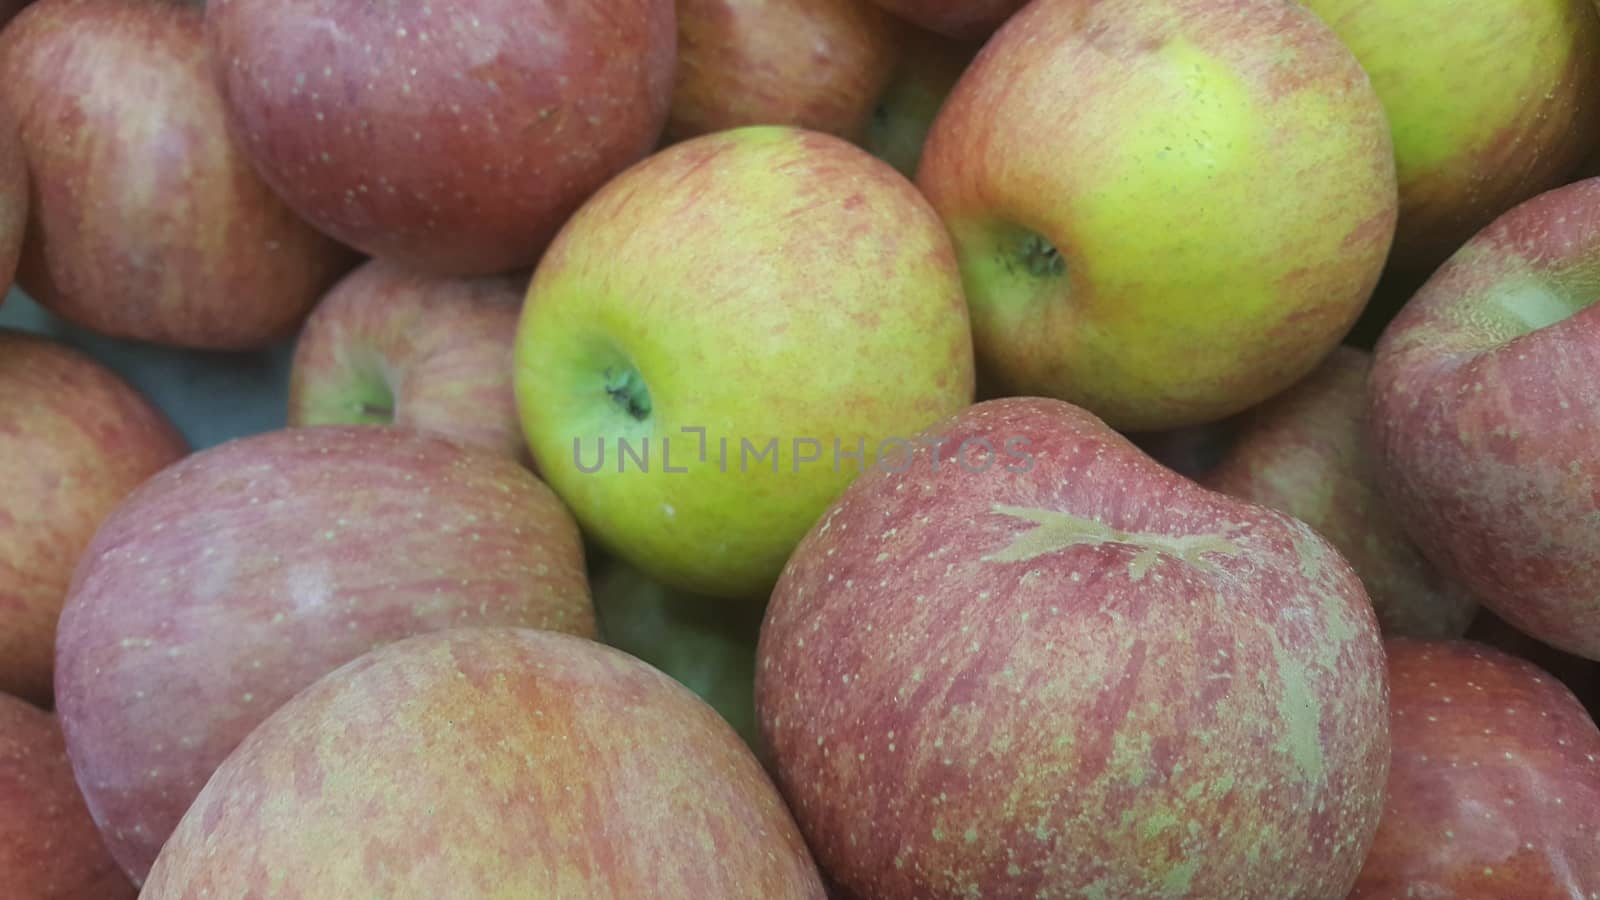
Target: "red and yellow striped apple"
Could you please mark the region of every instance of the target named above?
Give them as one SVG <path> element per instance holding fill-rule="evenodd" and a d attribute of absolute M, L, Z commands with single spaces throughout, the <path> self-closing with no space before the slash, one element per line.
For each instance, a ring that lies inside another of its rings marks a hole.
<path fill-rule="evenodd" d="M 1205 486 L 1294 515 L 1331 541 L 1361 577 L 1384 634 L 1416 637 L 1457 638 L 1465 634 L 1477 610 L 1477 603 L 1465 589 L 1443 577 L 1410 541 L 1382 494 L 1366 442 L 1367 379 L 1372 361 L 1369 352 L 1340 346 L 1311 375 L 1283 393 L 1237 418 L 1229 447 L 1220 463 L 1198 478 Z"/>
<path fill-rule="evenodd" d="M 57 624 L 77 561 L 103 521 L 138 485 L 187 454 L 186 442 L 160 411 L 115 373 L 80 352 L 45 338 L 0 328 L 0 693 L 13 694 L 47 707 L 52 703 L 53 662 Z"/>
<path fill-rule="evenodd" d="M 3 896 L 17 900 L 133 900 L 137 891 L 109 855 L 78 790 L 56 717 L 23 701 L 0 692 L 0 868 Z"/>
<path fill-rule="evenodd" d="M 566 217 L 599 185 L 655 148 L 667 114 L 676 57 L 673 0 L 476 0 L 447 4 L 410 3 L 352 4 L 339 0 L 212 0 L 206 4 L 207 38 L 232 127 L 266 181 L 309 222 L 363 252 L 437 274 L 487 274 L 530 267 Z"/>
<path fill-rule="evenodd" d="M 384 897 L 393 900 L 589 899 L 596 900 L 759 898 L 763 900 L 824 900 L 816 866 L 772 782 L 732 729 L 686 688 L 640 661 L 596 642 L 545 631 L 469 628 L 418 637 L 371 652 L 316 682 L 260 726 L 218 769 L 163 851 L 141 897 L 152 900 L 204 897 Z"/>
<path fill-rule="evenodd" d="M 910 459 L 867 473 L 851 485 L 796 549 L 769 604 L 758 649 L 757 709 L 779 781 L 820 863 L 851 896 L 881 900 L 953 900 L 970 897 L 1133 897 L 1340 898 L 1354 882 L 1380 816 L 1389 751 L 1385 674 L 1378 626 L 1356 573 L 1325 539 L 1287 515 L 1208 490 L 1158 464 L 1091 414 L 1059 400 L 1016 398 L 982 402 L 926 431 Z"/>
<path fill-rule="evenodd" d="M 519 325 L 516 384 L 522 422 L 539 470 L 601 546 L 672 588 L 726 598 L 764 597 L 800 536 L 887 442 L 906 441 L 927 425 L 969 404 L 973 396 L 972 348 L 966 308 L 947 232 L 913 185 L 881 161 L 837 137 L 789 127 L 746 127 L 677 143 L 611 182 L 570 220 L 535 272 Z"/>
<path fill-rule="evenodd" d="M 1559 649 L 1600 660 L 1600 452 L 1600 380 L 1600 233 L 1600 179 L 1590 179 L 1547 192 L 1512 209 L 1475 237 L 1442 266 L 1385 330 L 1376 348 L 1368 422 L 1380 483 L 1406 532 L 1440 569 L 1513 626 Z"/>
<path fill-rule="evenodd" d="M 1394 153 L 1382 106 L 1361 66 L 1327 26 L 1298 4 L 1269 0 L 1049 0 L 1028 5 L 987 42 L 946 100 L 930 133 L 916 180 L 953 233 L 971 309 L 980 378 L 998 393 L 1052 396 L 1073 401 L 1123 431 L 1160 430 L 1219 419 L 1259 403 L 1308 374 L 1353 325 L 1376 283 L 1393 236 L 1397 206 Z"/>
<path fill-rule="evenodd" d="M 1483 0 L 1465 5 L 1453 0 L 1301 0 L 1335 30 L 1368 72 L 1385 108 L 1394 139 L 1401 212 L 1392 256 L 1395 268 L 1428 274 L 1469 238 L 1513 205 L 1561 184 L 1586 153 L 1600 145 L 1600 11 L 1593 0 Z"/>
<path fill-rule="evenodd" d="M 434 277 L 382 260 L 372 260 L 350 273 L 318 303 L 299 334 L 291 369 L 288 404 L 288 425 L 375 424 L 417 428 L 526 462 L 530 460 L 517 412 L 512 383 L 514 336 L 527 281 L 526 274 L 470 277 Z"/>
<path fill-rule="evenodd" d="M 81 326 L 110 336 L 195 348 L 233 350 L 262 347 L 292 334 L 324 290 L 355 261 L 351 253 L 297 218 L 256 174 L 227 132 L 221 98 L 212 79 L 199 5 L 167 1 L 130 3 L 113 0 L 38 0 L 0 32 L 0 102 L 18 122 L 32 187 L 30 222 L 17 281 L 40 304 Z"/>
<path fill-rule="evenodd" d="M 596 635 L 578 528 L 558 501 L 527 469 L 498 455 L 467 449 L 412 429 L 371 426 L 323 426 L 282 430 L 243 438 L 195 454 L 147 482 L 108 517 L 80 561 L 57 635 L 57 701 L 71 757 L 91 810 L 121 866 L 141 882 L 167 837 L 219 763 L 278 706 L 319 677 L 376 646 L 424 632 L 469 625 L 512 625 Z"/>

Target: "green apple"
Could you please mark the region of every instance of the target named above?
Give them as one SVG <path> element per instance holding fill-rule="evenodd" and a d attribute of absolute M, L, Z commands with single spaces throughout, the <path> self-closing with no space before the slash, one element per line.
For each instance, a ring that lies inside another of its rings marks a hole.
<path fill-rule="evenodd" d="M 954 234 L 969 299 L 980 375 L 1000 393 L 1053 396 L 1086 407 L 1120 431 L 1150 431 L 1214 421 L 1254 405 L 1299 380 L 1339 343 L 1372 292 L 1392 242 L 1398 206 L 1392 142 L 1381 104 L 1361 66 L 1328 26 L 1302 7 L 1279 0 L 1065 0 L 1028 5 L 988 41 L 947 98 L 929 135 L 916 179 Z"/>
<path fill-rule="evenodd" d="M 650 664 L 691 689 L 726 720 L 754 750 L 759 746 L 754 703 L 755 659 L 765 603 L 732 604 L 667 588 L 625 562 L 610 561 L 593 578 L 592 589 L 601 640 Z"/>
<path fill-rule="evenodd" d="M 1476 232 L 1516 204 L 1563 182 L 1600 137 L 1600 15 L 1593 0 L 1480 0 L 1465 4 L 1452 0 L 1302 0 L 1337 32 L 1366 69 L 1385 107 L 1392 130 L 1397 163 L 1401 210 L 1394 251 L 1394 266 L 1427 274 Z"/>
<path fill-rule="evenodd" d="M 969 322 L 953 248 L 938 217 L 912 184 L 888 165 L 840 138 L 793 127 L 755 126 L 711 134 L 674 145 L 624 173 L 591 198 L 565 226 L 536 271 L 518 324 L 515 383 L 521 420 L 539 470 L 603 547 L 671 587 L 724 598 L 763 597 L 798 541 L 854 476 L 881 461 L 899 460 L 920 429 L 972 403 L 975 369 Z"/>

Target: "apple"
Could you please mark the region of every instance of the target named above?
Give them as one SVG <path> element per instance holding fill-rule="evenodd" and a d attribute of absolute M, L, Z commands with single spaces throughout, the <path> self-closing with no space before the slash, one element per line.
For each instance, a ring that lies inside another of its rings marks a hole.
<path fill-rule="evenodd" d="M 914 178 L 928 133 L 944 101 L 979 49 L 979 43 L 955 41 L 920 29 L 908 27 L 901 31 L 901 49 L 887 85 L 880 94 L 860 144 L 874 155 L 888 162 L 908 178 Z"/>
<path fill-rule="evenodd" d="M 665 135 L 669 142 L 746 125 L 791 125 L 822 131 L 853 140 L 864 134 L 878 97 L 884 90 L 897 60 L 897 22 L 866 0 L 679 0 L 678 5 L 678 63 Z"/>
<path fill-rule="evenodd" d="M 760 751 L 754 704 L 755 656 L 765 603 L 732 604 L 664 587 L 625 562 L 612 561 L 593 580 L 594 603 L 601 641 L 641 659 L 682 683 L 717 711 L 759 755 Z"/>
<path fill-rule="evenodd" d="M 56 717 L 20 699 L 0 693 L 0 872 L 4 872 L 5 896 L 25 900 L 132 900 L 137 893 L 107 852 L 76 785 Z"/>
<path fill-rule="evenodd" d="M 690 139 L 660 152 L 602 188 L 567 224 L 535 272 L 519 324 L 515 377 L 521 420 L 540 471 L 601 546 L 671 588 L 723 598 L 765 597 L 798 539 L 851 479 L 881 456 L 895 456 L 920 429 L 972 402 L 972 349 L 966 307 L 948 234 L 913 185 L 881 161 L 837 137 L 793 127 L 753 126 Z"/>
<path fill-rule="evenodd" d="M 1407 537 L 1381 493 L 1371 459 L 1364 444 L 1368 376 L 1372 363 L 1371 354 L 1351 347 L 1338 347 L 1306 380 L 1243 415 L 1230 448 L 1220 464 L 1199 479 L 1207 487 L 1285 512 L 1306 522 L 1334 544 L 1362 578 L 1384 634 L 1428 638 L 1459 638 L 1465 633 L 1477 610 L 1477 602 L 1464 589 L 1441 576 Z"/>
<path fill-rule="evenodd" d="M 675 58 L 675 16 L 672 0 L 474 0 L 458 5 L 352 4 L 339 0 L 212 0 L 206 4 L 207 36 L 232 128 L 265 178 L 306 220 L 371 256 L 389 258 L 434 274 L 487 274 L 530 267 L 569 213 L 605 181 L 652 150 L 660 137 L 670 102 Z"/>
<path fill-rule="evenodd" d="M 1368 427 L 1382 489 L 1406 532 L 1442 572 L 1474 593 L 1480 602 L 1522 632 L 1571 653 L 1600 660 L 1600 601 L 1593 576 L 1600 570 L 1600 519 L 1595 512 L 1600 490 L 1600 381 L 1600 305 L 1595 304 L 1600 275 L 1600 179 L 1591 179 L 1545 193 L 1507 212 L 1458 251 L 1401 311 L 1379 339 L 1369 385 Z"/>
<path fill-rule="evenodd" d="M 1600 663 L 1556 649 L 1519 631 L 1487 609 L 1480 611 L 1465 634 L 1465 638 L 1527 661 L 1560 680 L 1591 712 L 1600 706 Z"/>
<path fill-rule="evenodd" d="M 983 48 L 945 102 L 930 132 L 916 179 L 953 234 L 969 299 L 980 375 L 1006 394 L 1053 396 L 1085 407 L 1121 431 L 1154 431 L 1213 421 L 1257 404 L 1309 374 L 1355 321 L 1377 280 L 1391 242 L 1397 209 L 1393 151 L 1382 106 L 1359 65 L 1330 29 L 1298 5 L 1272 0 L 1063 0 L 1031 4 L 1007 22 Z"/>
<path fill-rule="evenodd" d="M 987 897 L 1135 897 L 1334 898 L 1353 885 L 1381 813 L 1389 749 L 1384 661 L 1377 623 L 1356 573 L 1324 537 L 1285 514 L 1203 488 L 1162 466 L 1080 407 L 1043 397 L 984 401 L 926 430 L 908 458 L 861 475 L 803 539 L 771 597 L 758 648 L 756 700 L 763 739 L 772 749 L 779 782 L 820 864 L 854 897 L 894 900 Z"/>
<path fill-rule="evenodd" d="M 1384 104 L 1393 133 L 1401 213 L 1393 253 L 1396 267 L 1429 273 L 1465 241 L 1511 206 L 1562 183 L 1584 154 L 1600 143 L 1600 16 L 1594 0 L 1488 0 L 1465 6 L 1450 0 L 1304 0 L 1304 4 L 1325 19 L 1363 64 Z"/>
<path fill-rule="evenodd" d="M 187 453 L 186 442 L 157 408 L 114 372 L 80 352 L 49 339 L 0 328 L 0 501 L 0 693 L 12 694 L 46 707 L 52 703 L 53 657 L 57 623 L 77 559 L 105 517 L 138 485 Z"/>
<path fill-rule="evenodd" d="M 730 727 L 682 685 L 623 652 L 571 636 L 519 629 L 469 628 L 416 637 L 369 653 L 315 683 L 260 726 L 217 771 L 164 849 L 142 898 L 273 896 L 427 898 L 660 898 L 664 900 L 746 897 L 821 900 L 824 892 L 815 865 L 773 784 Z"/>
<path fill-rule="evenodd" d="M 27 174 L 22 145 L 14 123 L 4 108 L 0 108 L 0 303 L 12 283 L 20 257 L 27 222 L 28 194 Z"/>
<path fill-rule="evenodd" d="M 354 261 L 350 253 L 297 218 L 257 176 L 226 130 L 221 101 L 210 74 L 199 6 L 166 1 L 130 4 L 118 0 L 38 0 L 0 33 L 0 101 L 17 119 L 33 189 L 29 233 L 17 278 L 22 288 L 48 309 L 86 328 L 106 335 L 192 348 L 238 350 L 262 347 L 292 334 L 320 294 Z"/>
<path fill-rule="evenodd" d="M 1386 806 L 1373 847 L 1350 898 L 1437 897 L 1589 897 L 1600 891 L 1600 818 L 1600 782 L 1595 776 L 1600 754 L 1600 731 L 1571 692 L 1536 666 L 1472 642 L 1393 639 L 1387 643 L 1390 679 L 1393 753 Z"/>
<path fill-rule="evenodd" d="M 902 19 L 919 27 L 950 38 L 965 40 L 982 40 L 989 36 L 1017 11 L 1026 5 L 1026 0 L 871 0 L 877 5 Z"/>
<path fill-rule="evenodd" d="M 522 625 L 595 637 L 595 623 L 577 527 L 555 496 L 525 468 L 510 460 L 410 429 L 373 426 L 320 426 L 276 431 L 235 440 L 197 453 L 147 482 L 106 519 L 77 568 L 58 632 L 56 694 L 69 752 L 91 810 L 118 862 L 141 882 L 164 842 L 221 760 L 278 706 L 322 675 L 378 645 L 425 632 L 466 625 Z"/>
<path fill-rule="evenodd" d="M 529 459 L 517 412 L 512 383 L 514 336 L 528 276 L 432 277 L 384 260 L 371 260 L 347 276 L 318 304 L 300 333 L 293 358 L 288 401 L 288 425 L 392 424 L 425 430 L 522 461 Z"/>

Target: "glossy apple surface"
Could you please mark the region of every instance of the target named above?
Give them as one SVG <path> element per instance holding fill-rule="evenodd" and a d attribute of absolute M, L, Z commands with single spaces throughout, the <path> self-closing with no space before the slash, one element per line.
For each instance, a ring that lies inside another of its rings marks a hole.
<path fill-rule="evenodd" d="M 1386 642 L 1390 674 L 1393 753 L 1385 811 L 1370 855 L 1350 899 L 1406 897 L 1585 898 L 1600 891 L 1600 730 L 1570 691 L 1534 665 L 1472 642 L 1398 640 Z"/>
<path fill-rule="evenodd" d="M 822 900 L 824 893 L 815 865 L 775 787 L 731 728 L 687 689 L 648 665 L 600 643 L 543 631 L 476 628 L 423 636 L 374 651 L 318 681 L 261 726 L 218 770 L 166 847 L 142 896 L 147 900 L 272 894 L 326 897 L 382 896 L 399 900 L 584 897 L 599 900 L 742 898 Z"/>
<path fill-rule="evenodd" d="M 376 646 L 424 632 L 468 625 L 513 625 L 595 636 L 595 626 L 578 529 L 554 495 L 516 462 L 407 429 L 367 426 L 327 426 L 281 430 L 240 439 L 195 454 L 143 485 L 107 519 L 81 560 L 60 625 L 57 644 L 57 701 L 72 760 L 92 811 L 119 863 L 141 882 L 167 837 L 219 763 L 276 708 L 315 679 Z"/>
<path fill-rule="evenodd" d="M 1379 819 L 1389 750 L 1385 674 L 1378 626 L 1355 572 L 1327 541 L 1290 516 L 1205 489 L 1158 464 L 1089 414 L 1062 401 L 1026 398 L 983 402 L 927 430 L 909 462 L 868 472 L 851 485 L 794 552 L 769 605 L 758 652 L 756 707 L 783 789 L 819 861 L 852 896 L 882 900 L 942 900 L 975 896 L 1340 898 L 1354 882 Z"/>
<path fill-rule="evenodd" d="M 1200 477 L 1202 485 L 1285 512 L 1312 526 L 1337 547 L 1361 577 L 1385 635 L 1456 638 L 1464 635 L 1477 610 L 1477 603 L 1465 589 L 1443 577 L 1410 541 L 1382 494 L 1366 443 L 1367 379 L 1372 363 L 1371 354 L 1351 347 L 1338 347 L 1307 379 L 1238 418 L 1231 443 L 1220 464 Z"/>
<path fill-rule="evenodd" d="M 138 485 L 187 453 L 185 442 L 161 411 L 115 373 L 79 351 L 41 337 L 0 328 L 0 522 L 0 690 L 48 707 L 52 702 L 53 661 L 57 623 L 78 558 L 106 516 Z"/>
<path fill-rule="evenodd" d="M 342 0 L 214 0 L 206 4 L 207 37 L 233 129 L 266 180 L 309 222 L 369 255 L 394 260 L 433 274 L 486 274 L 530 267 L 566 217 L 603 182 L 654 149 L 669 106 L 675 58 L 675 16 L 672 0 L 470 0 L 461 4 L 351 4 Z"/>
<path fill-rule="evenodd" d="M 0 693 L 0 872 L 4 873 L 5 896 L 25 900 L 132 900 L 137 892 L 108 853 L 79 792 L 56 717 L 16 698 Z"/>
<path fill-rule="evenodd" d="M 420 429 L 523 461 L 530 460 L 516 410 L 512 381 L 514 337 L 528 276 L 433 277 L 384 260 L 372 260 L 348 275 L 318 303 L 299 335 L 290 377 L 287 422 L 292 426 L 343 424 L 395 425 Z"/>
<path fill-rule="evenodd" d="M 748 127 L 677 143 L 607 185 L 569 223 L 535 272 L 519 327 L 516 384 L 523 426 L 540 471 L 600 545 L 668 586 L 699 594 L 740 599 L 766 596 L 794 545 L 845 485 L 879 455 L 893 455 L 923 427 L 971 403 L 972 351 L 966 308 L 947 232 L 911 183 L 857 146 L 819 132 L 783 127 Z"/>
<path fill-rule="evenodd" d="M 1301 6 L 1276 0 L 1064 0 L 1029 4 L 988 41 L 947 98 L 929 135 L 916 180 L 953 233 L 972 316 L 980 378 L 1002 395 L 1051 395 L 1085 407 L 1121 431 L 1150 431 L 1214 421 L 1259 403 L 1307 375 L 1340 340 L 1367 302 L 1390 248 L 1397 208 L 1393 148 L 1381 103 L 1357 61 L 1329 28 Z"/>
<path fill-rule="evenodd" d="M 123 3 L 118 0 L 39 0 L 0 33 L 0 101 L 18 122 L 32 186 L 29 233 L 17 278 L 23 288 L 49 310 L 90 330 L 114 337 L 194 348 L 236 350 L 264 347 L 291 334 L 330 284 L 354 262 L 350 253 L 297 218 L 255 174 L 226 129 L 221 99 L 211 76 L 199 6 L 175 2 Z"/>
<path fill-rule="evenodd" d="M 1600 660 L 1600 601 L 1594 576 L 1600 571 L 1600 455 L 1594 451 L 1600 443 L 1600 299 L 1600 179 L 1590 179 L 1545 193 L 1505 214 L 1456 253 L 1403 308 L 1378 342 L 1370 384 L 1369 428 L 1382 488 L 1408 534 L 1439 568 L 1517 629 L 1565 651 Z"/>

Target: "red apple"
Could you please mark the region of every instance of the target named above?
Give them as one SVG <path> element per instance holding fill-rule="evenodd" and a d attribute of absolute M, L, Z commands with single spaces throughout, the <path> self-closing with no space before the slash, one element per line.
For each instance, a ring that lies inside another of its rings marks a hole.
<path fill-rule="evenodd" d="M 318 227 L 365 252 L 439 274 L 480 274 L 530 267 L 567 216 L 595 189 L 657 145 L 669 106 L 675 57 L 675 18 L 672 0 L 469 0 L 463 4 L 353 4 L 340 0 L 213 0 L 205 5 L 214 66 L 235 129 L 263 175 L 293 207 Z"/>
<path fill-rule="evenodd" d="M 290 212 L 257 176 L 227 133 L 221 100 L 210 74 L 199 6 L 163 0 L 129 3 L 119 0 L 39 0 L 0 33 L 0 100 L 17 118 L 33 186 L 30 227 L 18 277 L 20 285 L 47 308 L 89 329 L 113 336 L 198 348 L 241 349 L 264 346 L 293 332 L 318 297 L 352 261 L 349 251 L 320 235 Z"/>
<path fill-rule="evenodd" d="M 1464 635 L 1477 609 L 1476 601 L 1462 587 L 1441 576 L 1407 537 L 1381 493 L 1364 441 L 1370 354 L 1352 347 L 1339 347 L 1304 381 L 1240 417 L 1233 442 L 1220 464 L 1201 477 L 1202 485 L 1291 514 L 1313 527 L 1336 546 L 1361 577 L 1385 635 L 1454 638 Z"/>
<path fill-rule="evenodd" d="M 0 880 L 0 895 L 18 900 L 131 900 L 137 892 L 109 855 L 79 792 L 55 717 L 17 698 L 0 693 Z"/>
<path fill-rule="evenodd" d="M 1600 705 L 1600 663 L 1552 647 L 1521 632 L 1487 609 L 1479 611 L 1465 635 L 1466 639 L 1487 645 L 1507 654 L 1526 660 L 1558 679 L 1571 690 L 1588 709 L 1593 710 Z"/>
<path fill-rule="evenodd" d="M 979 896 L 1338 898 L 1353 884 L 1381 813 L 1388 752 L 1385 670 L 1377 623 L 1355 572 L 1325 539 L 1287 515 L 1207 490 L 1155 462 L 1091 414 L 1061 401 L 1023 398 L 983 402 L 923 433 L 914 452 L 860 476 L 805 538 L 786 567 L 768 608 L 758 648 L 757 708 L 782 786 L 821 865 L 856 896 L 878 900 L 938 900 Z"/>
<path fill-rule="evenodd" d="M 44 706 L 52 703 L 53 656 L 57 622 L 76 562 L 104 518 L 138 485 L 188 452 L 183 439 L 159 410 L 112 371 L 77 351 L 43 338 L 0 328 L 0 496 L 0 693 L 14 694 Z"/>
<path fill-rule="evenodd" d="M 212 771 L 245 736 L 283 702 L 317 678 L 375 646 L 419 633 L 473 624 L 537 627 L 594 637 L 595 625 L 578 530 L 563 505 L 528 470 L 507 459 L 408 429 L 367 426 L 322 426 L 265 433 L 199 452 L 147 482 L 109 517 L 82 558 L 60 625 L 57 649 L 57 701 L 72 760 L 92 811 L 118 861 L 138 882 Z"/>
<path fill-rule="evenodd" d="M 1457 252 L 1402 310 L 1380 338 L 1370 382 L 1369 428 L 1383 490 L 1406 531 L 1440 569 L 1517 629 L 1565 651 L 1600 660 L 1600 598 L 1595 588 L 1600 565 L 1600 385 L 1600 225 L 1600 179 L 1590 179 L 1542 194 L 1508 212 Z"/>
<path fill-rule="evenodd" d="M 947 37 L 966 40 L 974 40 L 988 37 L 1014 13 L 1026 5 L 1026 0 L 871 0 L 880 7 L 915 25 Z"/>
<path fill-rule="evenodd" d="M 1535 666 L 1473 642 L 1391 639 L 1387 645 L 1390 678 L 1393 753 L 1386 806 L 1373 847 L 1350 898 L 1448 897 L 1471 898 L 1588 898 L 1600 892 L 1600 730 L 1569 690 Z"/>
<path fill-rule="evenodd" d="M 678 64 L 666 134 L 670 142 L 745 125 L 794 125 L 854 140 L 862 136 L 898 57 L 896 21 L 865 0 L 678 0 Z"/>
<path fill-rule="evenodd" d="M 679 900 L 824 898 L 818 872 L 778 792 L 736 733 L 690 691 L 644 663 L 605 645 L 559 634 L 516 629 L 460 629 L 415 638 L 372 652 L 318 681 L 271 717 L 221 766 L 164 849 L 143 895 L 145 899 L 260 896 L 433 898 L 550 897 Z"/>
<path fill-rule="evenodd" d="M 425 275 L 389 262 L 374 259 L 347 276 L 318 304 L 299 335 L 292 366 L 287 419 L 291 426 L 331 424 L 395 424 L 435 432 L 463 444 L 480 447 L 532 464 L 518 418 L 513 388 L 514 337 L 527 280 L 523 275 L 442 278 Z"/>
<path fill-rule="evenodd" d="M 27 171 L 21 141 L 14 122 L 4 108 L 0 105 L 0 303 L 11 285 L 19 260 L 25 234 L 28 205 Z M 0 13 L 0 24 L 5 20 Z"/>

